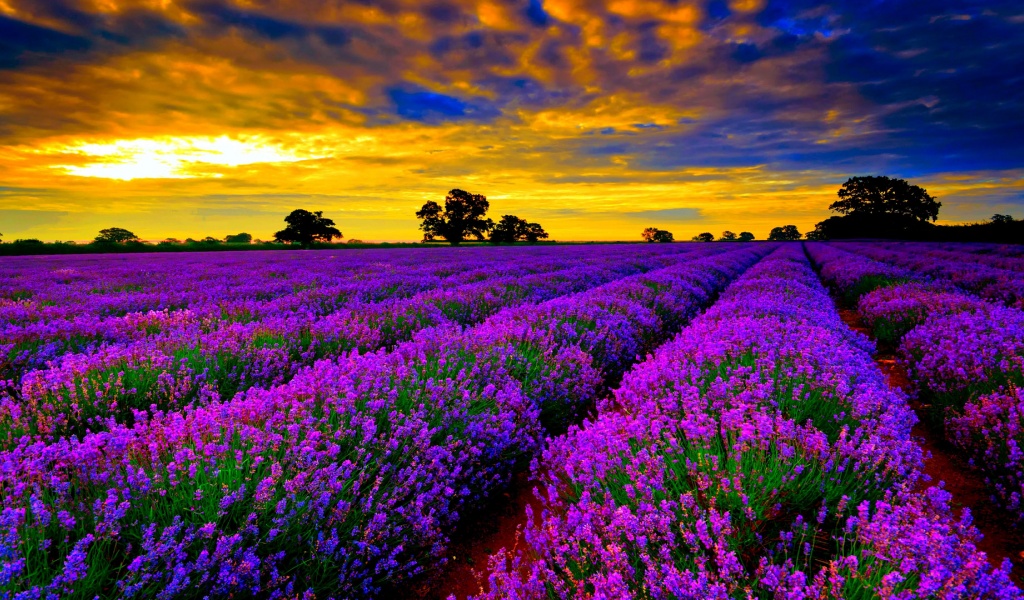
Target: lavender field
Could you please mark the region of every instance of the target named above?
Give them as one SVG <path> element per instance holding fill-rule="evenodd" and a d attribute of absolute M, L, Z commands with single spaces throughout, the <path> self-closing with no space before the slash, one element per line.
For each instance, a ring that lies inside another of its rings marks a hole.
<path fill-rule="evenodd" d="M 526 508 L 516 544 L 492 549 L 479 568 L 478 598 L 1021 598 L 1019 555 L 992 555 L 963 500 L 931 474 L 929 453 L 912 429 L 918 422 L 985 488 L 985 498 L 1019 539 L 1024 534 L 1024 248 L 1012 246 L 905 243 L 731 243 L 25 257 L 0 260 L 0 598 L 441 598 L 451 591 L 436 583 L 452 561 L 453 548 L 512 487 L 528 482 L 539 509 Z M 897 386 L 879 367 L 880 352 L 894 353 L 908 383 Z"/>

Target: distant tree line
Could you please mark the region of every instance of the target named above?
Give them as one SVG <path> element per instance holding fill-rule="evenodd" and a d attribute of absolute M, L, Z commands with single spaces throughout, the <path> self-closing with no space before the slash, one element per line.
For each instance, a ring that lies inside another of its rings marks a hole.
<path fill-rule="evenodd" d="M 421 221 L 419 227 L 423 232 L 423 241 L 428 242 L 443 239 L 455 247 L 470 238 L 497 244 L 512 244 L 518 242 L 535 243 L 550 236 L 540 224 L 527 221 L 515 215 L 503 215 L 497 225 L 486 216 L 489 209 L 489 203 L 485 196 L 468 192 L 460 189 L 453 189 L 446 195 L 443 206 L 436 201 L 427 201 L 415 215 Z"/>
<path fill-rule="evenodd" d="M 722 242 L 748 242 L 756 239 L 753 233 L 744 231 L 737 234 L 729 230 L 725 230 L 717 240 Z M 709 232 L 703 232 L 691 238 L 691 241 L 700 242 L 711 242 L 716 241 L 715 236 Z"/>

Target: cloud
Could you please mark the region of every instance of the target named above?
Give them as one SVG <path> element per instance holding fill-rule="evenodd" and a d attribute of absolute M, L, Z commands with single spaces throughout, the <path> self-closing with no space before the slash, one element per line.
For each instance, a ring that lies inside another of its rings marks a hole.
<path fill-rule="evenodd" d="M 473 188 L 519 210 L 548 208 L 597 215 L 614 232 L 614 214 L 630 219 L 639 211 L 677 210 L 681 199 L 714 227 L 726 204 L 757 222 L 783 217 L 820 219 L 837 181 L 851 174 L 884 173 L 929 181 L 956 172 L 975 178 L 974 189 L 1001 206 L 1020 189 L 1016 178 L 998 177 L 983 185 L 980 173 L 1020 170 L 1024 132 L 1024 22 L 1018 1 L 998 0 L 981 5 L 952 0 L 929 3 L 780 0 L 749 3 L 697 0 L 650 2 L 590 0 L 392 0 L 322 3 L 287 0 L 173 0 L 157 3 L 114 2 L 5 0 L 0 10 L 0 174 L 10 187 L 46 190 L 45 208 L 139 215 L 173 203 L 182 229 L 207 199 L 221 194 L 241 197 L 238 210 L 279 210 L 292 198 L 321 197 L 347 210 L 392 204 L 398 214 L 451 187 Z M 52 148 L 100 148 L 141 141 L 219 139 L 264 141 L 251 151 L 303 160 L 257 160 L 213 165 L 185 151 L 144 152 L 120 162 L 99 152 L 53 153 Z M 100 164 L 106 176 L 137 173 L 139 164 L 163 165 L 159 179 L 126 181 L 72 177 L 74 170 Z M 397 223 L 386 230 L 415 237 L 415 226 Z M 974 195 L 964 214 L 989 212 Z M 572 232 L 571 212 L 550 215 Z M 26 197 L 0 193 L 1 203 Z"/>
<path fill-rule="evenodd" d="M 482 98 L 467 100 L 439 93 L 414 88 L 410 90 L 398 87 L 387 90 L 388 95 L 394 104 L 394 113 L 403 118 L 428 123 L 436 123 L 449 120 L 486 120 L 496 118 L 501 112 Z"/>
<path fill-rule="evenodd" d="M 705 216 L 702 209 L 698 208 L 691 208 L 681 207 L 679 208 L 671 208 L 651 210 L 633 211 L 627 212 L 624 214 L 641 219 L 672 221 L 698 221 L 704 219 Z"/>
<path fill-rule="evenodd" d="M 69 213 L 60 211 L 24 210 L 0 209 L 0 231 L 9 242 L 14 240 L 13 234 L 39 229 L 51 228 L 59 223 Z"/>

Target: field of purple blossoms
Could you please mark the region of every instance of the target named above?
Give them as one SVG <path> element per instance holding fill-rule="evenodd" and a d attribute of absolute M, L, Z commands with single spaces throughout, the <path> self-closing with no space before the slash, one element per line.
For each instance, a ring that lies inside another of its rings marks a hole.
<path fill-rule="evenodd" d="M 1017 248 L 1000 246 L 723 243 L 19 258 L 0 261 L 0 598 L 400 598 L 444 568 L 454 533 L 525 471 L 532 472 L 543 511 L 529 516 L 521 544 L 493 555 L 485 598 L 1019 598 L 1008 564 L 996 568 L 975 545 L 979 537 L 968 512 L 954 517 L 950 495 L 923 474 L 924 453 L 909 432 L 916 419 L 903 390 L 890 387 L 872 359 L 875 343 L 843 324 L 834 302 L 853 305 L 879 342 L 900 348 L 918 396 L 927 399 L 949 440 L 985 474 L 994 499 L 1011 514 L 1024 514 L 1023 312 L 1024 257 Z"/>

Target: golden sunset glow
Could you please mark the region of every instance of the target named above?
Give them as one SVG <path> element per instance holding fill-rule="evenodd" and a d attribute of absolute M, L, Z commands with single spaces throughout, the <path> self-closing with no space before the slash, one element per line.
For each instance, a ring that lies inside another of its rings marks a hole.
<path fill-rule="evenodd" d="M 683 240 L 701 231 L 750 230 L 762 240 L 773 226 L 794 223 L 803 231 L 824 218 L 841 182 L 853 175 L 890 173 L 924 185 L 944 203 L 939 222 L 983 220 L 995 212 L 1021 214 L 1024 174 L 1010 102 L 980 112 L 969 108 L 979 95 L 1006 96 L 984 65 L 993 62 L 980 43 L 953 59 L 932 49 L 956 27 L 1022 27 L 1012 10 L 950 18 L 918 8 L 895 15 L 832 5 L 793 10 L 760 0 L 652 2 L 637 0 L 452 0 L 435 4 L 404 0 L 377 3 L 229 2 L 68 2 L 64 8 L 23 0 L 0 1 L 0 102 L 0 230 L 6 238 L 90 239 L 100 227 L 126 226 L 144 238 L 221 236 L 242 230 L 266 239 L 291 209 L 323 210 L 338 222 L 346 237 L 373 240 L 419 240 L 415 210 L 457 186 L 489 197 L 494 215 L 512 213 L 543 223 L 555 240 L 636 239 L 643 226 L 667 227 Z M 1019 45 L 1004 45 L 999 65 L 1020 61 Z M 903 23 L 900 36 L 885 34 L 884 18 Z"/>
<path fill-rule="evenodd" d="M 93 177 L 126 181 L 148 178 L 174 179 L 208 177 L 222 177 L 224 173 L 211 169 L 215 167 L 234 167 L 264 163 L 271 164 L 292 162 L 321 157 L 317 156 L 300 156 L 273 143 L 257 138 L 239 140 L 221 136 L 216 138 L 204 137 L 119 140 L 103 143 L 80 143 L 41 149 L 43 153 L 81 157 L 89 162 L 82 165 L 54 165 L 54 169 L 60 169 L 71 175 L 82 177 Z"/>

